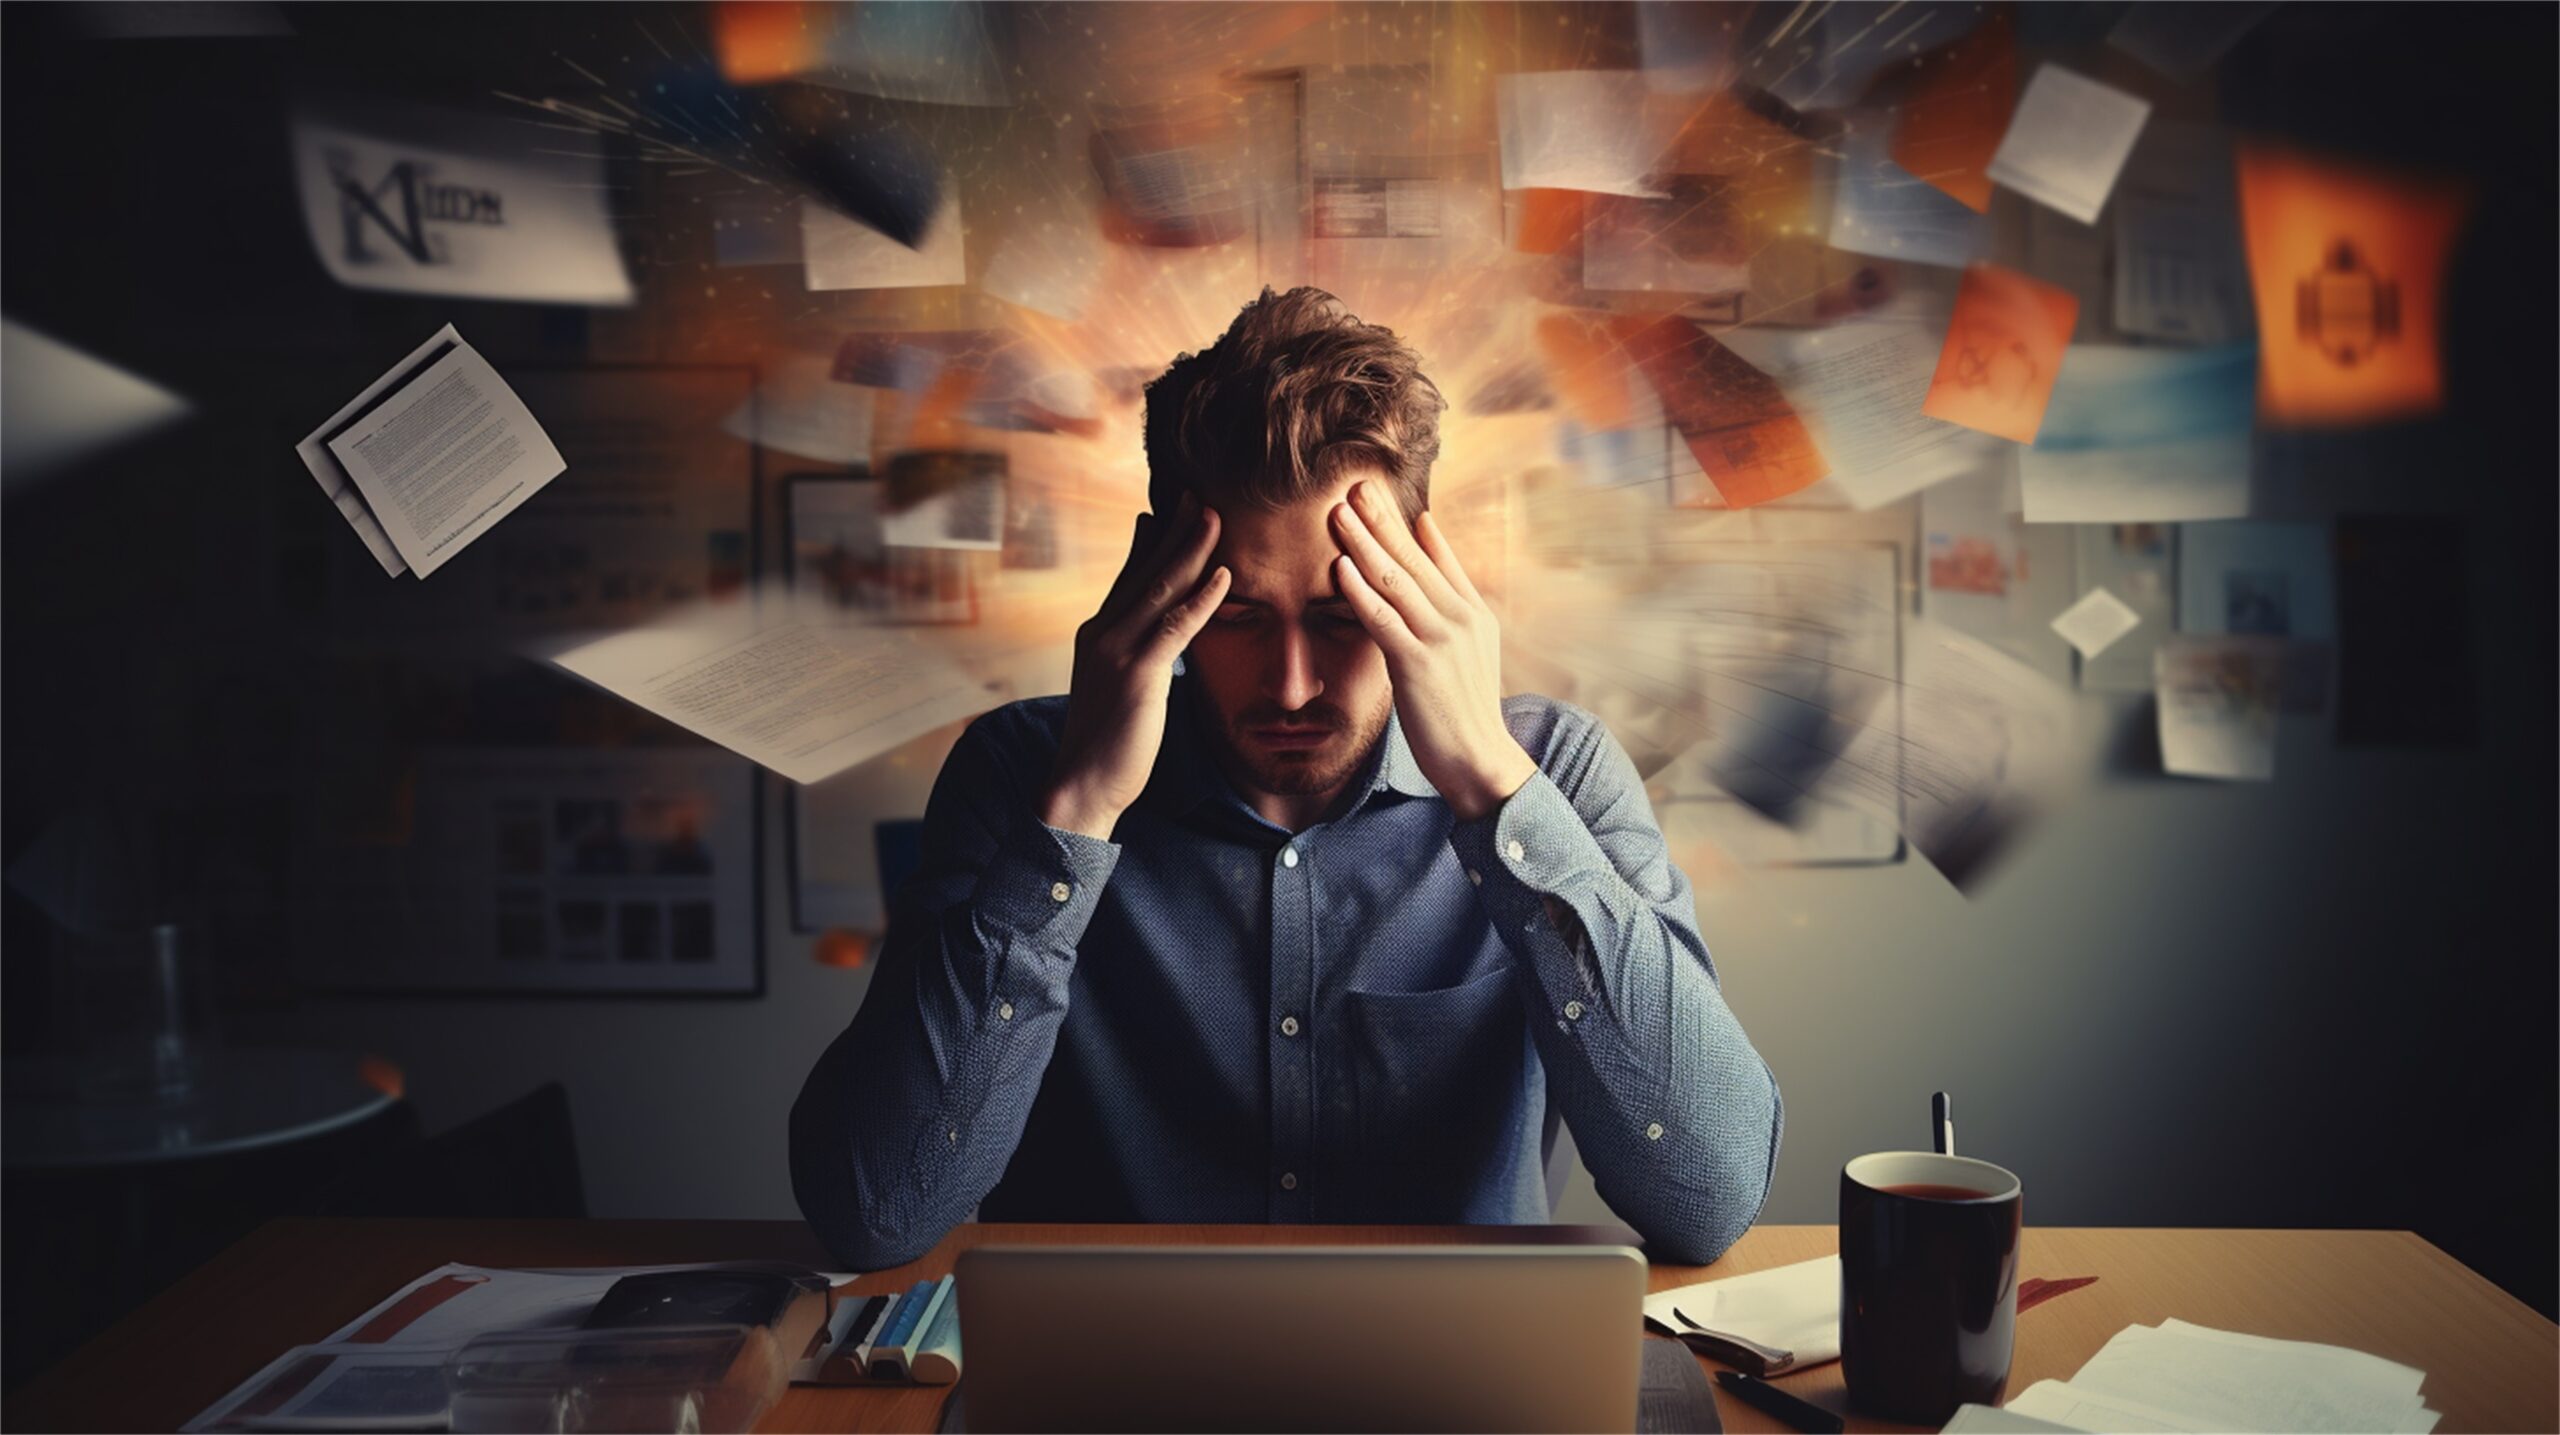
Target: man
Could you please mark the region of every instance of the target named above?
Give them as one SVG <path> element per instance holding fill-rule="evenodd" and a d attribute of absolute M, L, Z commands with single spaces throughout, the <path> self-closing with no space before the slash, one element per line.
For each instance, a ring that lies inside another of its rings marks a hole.
<path fill-rule="evenodd" d="M 1547 1164 L 1560 1114 L 1605 1198 L 1663 1261 L 1712 1261 L 1748 1228 L 1763 1205 L 1783 1126 L 1776 1082 L 1725 1003 L 1693 910 L 1628 758 L 1590 714 L 1548 698 L 1500 695 L 1498 625 L 1426 505 L 1442 400 L 1409 348 L 1308 287 L 1250 303 L 1215 346 L 1175 362 L 1145 396 L 1152 505 L 1100 610 L 1078 631 L 1070 695 L 1013 703 L 971 724 L 944 767 L 925 814 L 924 850 L 860 1012 L 818 1061 L 791 1116 L 794 1187 L 810 1224 L 847 1266 L 879 1270 L 920 1256 L 975 1207 L 984 1220 L 1495 1223 L 1548 1220 Z"/>

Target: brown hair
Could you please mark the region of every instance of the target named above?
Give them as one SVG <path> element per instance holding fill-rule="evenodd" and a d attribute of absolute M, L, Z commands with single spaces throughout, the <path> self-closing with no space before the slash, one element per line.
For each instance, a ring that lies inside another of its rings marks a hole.
<path fill-rule="evenodd" d="M 1419 355 L 1383 326 L 1363 324 L 1323 289 L 1306 286 L 1276 295 L 1269 287 L 1244 307 L 1221 338 L 1205 350 L 1181 356 L 1145 390 L 1144 438 L 1153 511 L 1168 514 L 1188 490 L 1212 504 L 1239 498 L 1273 510 L 1320 495 L 1352 467 L 1381 469 L 1409 521 L 1428 507 L 1429 471 L 1439 452 L 1439 417 L 1447 405 L 1436 385 L 1421 373 Z"/>

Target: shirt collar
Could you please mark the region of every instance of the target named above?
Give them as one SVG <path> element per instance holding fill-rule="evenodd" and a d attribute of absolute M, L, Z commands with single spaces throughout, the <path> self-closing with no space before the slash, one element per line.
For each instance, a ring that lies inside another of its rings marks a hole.
<path fill-rule="evenodd" d="M 1208 740 L 1200 730 L 1201 718 L 1195 686 L 1186 676 L 1174 679 L 1165 742 L 1142 799 L 1177 815 L 1186 814 L 1216 795 L 1235 796 L 1208 748 Z M 1400 718 L 1391 707 L 1388 724 L 1364 771 L 1363 796 L 1388 791 L 1415 798 L 1439 795 L 1423 774 L 1402 730 Z"/>

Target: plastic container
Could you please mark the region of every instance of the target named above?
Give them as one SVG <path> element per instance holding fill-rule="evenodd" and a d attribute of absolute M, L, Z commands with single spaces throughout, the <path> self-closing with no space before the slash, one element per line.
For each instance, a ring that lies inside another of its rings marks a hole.
<path fill-rule="evenodd" d="M 768 1328 L 731 1326 L 583 1329 L 495 1333 L 474 1339 L 456 1352 L 447 1365 L 453 1432 L 747 1432 L 778 1399 L 787 1383 L 788 1366 Z"/>

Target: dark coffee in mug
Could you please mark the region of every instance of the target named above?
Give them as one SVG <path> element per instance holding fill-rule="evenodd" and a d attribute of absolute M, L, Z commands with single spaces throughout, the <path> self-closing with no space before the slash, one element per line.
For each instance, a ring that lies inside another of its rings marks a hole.
<path fill-rule="evenodd" d="M 1916 1152 L 1890 1152 L 1859 1157 L 1846 1164 L 1841 1180 L 1840 1243 L 1842 1266 L 1841 1357 L 1849 1401 L 1860 1412 L 1901 1422 L 1939 1427 L 1964 1403 L 1997 1404 L 2005 1391 L 2012 1359 L 2023 1195 L 2016 1175 L 1984 1161 Z"/>

